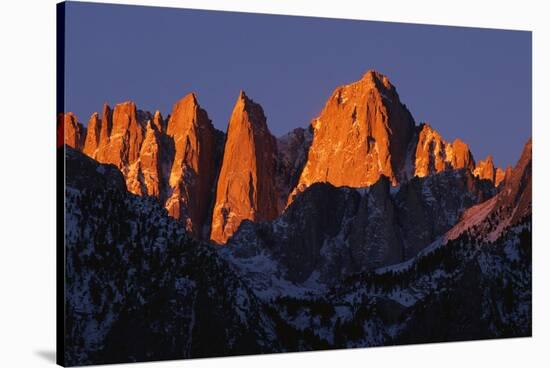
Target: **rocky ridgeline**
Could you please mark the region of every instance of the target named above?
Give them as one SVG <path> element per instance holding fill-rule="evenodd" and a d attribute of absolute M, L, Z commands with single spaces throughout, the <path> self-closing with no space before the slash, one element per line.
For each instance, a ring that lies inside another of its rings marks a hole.
<path fill-rule="evenodd" d="M 308 129 L 298 128 L 278 139 L 270 133 L 263 108 L 241 91 L 233 109 L 226 134 L 215 129 L 207 113 L 199 104 L 195 94 L 189 94 L 175 104 L 169 117 L 164 119 L 158 110 L 153 114 L 139 110 L 132 101 L 119 104 L 112 109 L 105 103 L 101 114 L 93 113 L 85 129 L 71 112 L 63 116 L 65 143 L 99 162 L 112 164 L 119 168 L 125 179 L 128 190 L 135 194 L 156 197 L 172 217 L 181 221 L 186 229 L 198 239 L 210 239 L 218 244 L 225 244 L 245 219 L 255 222 L 270 221 L 280 215 L 302 192 L 315 183 L 325 183 L 338 187 L 362 188 L 372 186 L 383 177 L 394 187 L 412 180 L 448 171 L 464 169 L 477 177 L 498 186 L 511 174 L 511 169 L 495 168 L 491 156 L 476 163 L 468 145 L 458 139 L 451 143 L 447 142 L 428 124 L 417 125 L 388 78 L 371 69 L 359 81 L 336 88 L 318 117 L 313 119 Z"/>

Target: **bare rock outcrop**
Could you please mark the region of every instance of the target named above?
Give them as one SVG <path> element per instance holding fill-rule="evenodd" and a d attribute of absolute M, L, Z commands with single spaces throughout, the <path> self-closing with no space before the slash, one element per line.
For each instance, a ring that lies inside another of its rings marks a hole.
<path fill-rule="evenodd" d="M 359 81 L 336 88 L 323 109 L 319 117 L 313 120 L 312 125 L 314 131 L 312 144 L 309 150 L 307 162 L 296 187 L 289 198 L 289 204 L 297 194 L 315 182 L 326 182 L 336 186 L 365 187 L 373 184 L 383 175 L 390 179 L 391 183 L 397 184 L 399 172 L 404 168 L 409 143 L 414 134 L 415 124 L 412 116 L 406 107 L 400 101 L 396 90 L 387 77 L 373 70 L 369 70 Z"/>
<path fill-rule="evenodd" d="M 465 168 L 471 171 L 475 166 L 474 160 L 469 148 L 465 143 L 458 139 L 451 143 L 446 142 L 437 131 L 427 124 L 422 124 L 419 128 L 418 139 L 415 152 L 414 163 L 414 176 L 423 177 L 444 171 L 450 169 L 460 169 Z"/>
<path fill-rule="evenodd" d="M 491 181 L 493 184 L 495 181 L 495 169 L 492 156 L 490 155 L 484 160 L 478 161 L 476 166 L 473 172 L 478 178 Z"/>
<path fill-rule="evenodd" d="M 173 157 L 168 178 L 169 193 L 165 206 L 172 217 L 180 219 L 184 222 L 187 229 L 197 236 L 203 236 L 203 227 L 206 223 L 216 174 L 215 159 L 215 130 L 207 113 L 198 103 L 196 95 L 192 93 L 187 95 L 175 104 L 167 124 L 166 135 L 170 138 L 173 149 Z"/>
<path fill-rule="evenodd" d="M 62 114 L 64 134 L 64 143 L 73 148 L 78 150 L 82 149 L 86 135 L 86 129 L 78 121 L 77 117 L 71 112 L 67 112 L 69 113 Z"/>
<path fill-rule="evenodd" d="M 277 164 L 277 144 L 275 139 L 269 131 L 262 107 L 249 98 L 241 91 L 233 110 L 228 128 L 222 163 L 218 182 L 212 219 L 211 240 L 219 244 L 224 244 L 231 235 L 236 231 L 243 220 L 260 221 L 273 220 L 278 215 L 276 183 L 275 177 Z"/>

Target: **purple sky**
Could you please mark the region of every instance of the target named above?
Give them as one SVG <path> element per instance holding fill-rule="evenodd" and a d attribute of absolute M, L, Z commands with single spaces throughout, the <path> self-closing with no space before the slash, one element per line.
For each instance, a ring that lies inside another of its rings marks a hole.
<path fill-rule="evenodd" d="M 100 111 L 103 103 L 113 104 L 129 99 L 135 101 L 140 109 L 153 111 L 159 109 L 166 117 L 175 102 L 189 92 L 196 92 L 201 106 L 206 109 L 215 126 L 224 131 L 240 88 L 263 106 L 271 132 L 278 136 L 298 126 L 305 126 L 318 114 L 335 87 L 360 79 L 365 70 L 373 68 L 387 75 L 418 123 L 428 121 L 448 142 L 460 137 L 470 146 L 477 161 L 492 153 L 497 165 L 514 165 L 524 144 L 531 135 L 531 75 L 531 32 L 526 32 L 298 17 L 83 3 L 68 3 L 66 14 L 66 109 L 75 113 L 85 125 L 93 111 Z"/>

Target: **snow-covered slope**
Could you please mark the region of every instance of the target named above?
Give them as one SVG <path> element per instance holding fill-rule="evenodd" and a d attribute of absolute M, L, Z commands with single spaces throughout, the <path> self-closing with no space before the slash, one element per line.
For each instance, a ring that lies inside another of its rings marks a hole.
<path fill-rule="evenodd" d="M 238 279 L 212 246 L 197 242 L 187 235 L 181 225 L 169 216 L 155 198 L 136 196 L 126 192 L 122 175 L 112 166 L 100 164 L 78 152 L 67 148 L 66 229 L 66 364 L 73 365 L 216 356 L 279 351 L 274 323 L 261 303 L 245 284 Z"/>

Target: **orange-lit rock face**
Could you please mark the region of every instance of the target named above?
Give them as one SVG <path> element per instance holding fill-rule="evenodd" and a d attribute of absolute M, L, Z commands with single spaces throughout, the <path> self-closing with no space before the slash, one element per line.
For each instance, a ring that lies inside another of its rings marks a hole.
<path fill-rule="evenodd" d="M 477 164 L 473 172 L 475 176 L 479 177 L 480 179 L 484 179 L 489 180 L 494 183 L 495 181 L 495 170 L 493 162 L 492 156 L 489 155 L 485 160 L 480 160 Z"/>
<path fill-rule="evenodd" d="M 495 174 L 495 183 L 494 181 L 495 187 L 497 187 L 504 181 L 506 173 L 505 172 L 502 168 L 500 168 L 500 167 L 496 169 Z"/>
<path fill-rule="evenodd" d="M 475 162 L 473 156 L 470 151 L 468 145 L 459 139 L 455 139 L 455 140 L 452 144 L 452 157 L 450 160 L 452 168 L 456 169 L 465 168 L 471 171 L 475 169 Z"/>
<path fill-rule="evenodd" d="M 88 123 L 88 127 L 87 132 L 85 143 L 83 148 L 83 152 L 90 157 L 95 158 L 99 147 L 100 142 L 101 122 L 102 122 L 97 113 L 93 113 Z"/>
<path fill-rule="evenodd" d="M 160 133 L 164 133 L 164 124 L 162 116 L 160 112 L 160 111 L 157 110 L 154 115 L 152 122 L 152 123 L 156 130 L 157 131 Z"/>
<path fill-rule="evenodd" d="M 231 235 L 236 231 L 243 220 L 262 221 L 274 219 L 277 215 L 277 195 L 275 187 L 276 154 L 277 150 L 276 141 L 269 131 L 263 111 L 260 105 L 255 103 L 241 91 L 235 106 L 229 123 L 222 164 L 218 182 L 212 220 L 211 240 L 219 244 L 224 244 Z"/>
<path fill-rule="evenodd" d="M 96 156 L 98 161 L 104 163 L 110 163 L 116 165 L 126 175 L 129 164 L 134 162 L 138 159 L 144 135 L 144 126 L 137 119 L 136 105 L 130 101 L 116 105 L 112 115 L 112 128 L 108 138 L 108 143 L 105 145 L 104 129 L 101 130 L 100 146 Z"/>
<path fill-rule="evenodd" d="M 414 120 L 405 106 L 401 104 L 397 92 L 386 77 L 376 71 L 368 71 L 360 81 L 337 88 L 327 102 L 319 117 L 312 122 L 314 130 L 313 140 L 305 167 L 302 173 L 297 187 L 289 199 L 289 203 L 293 196 L 315 182 L 328 182 L 336 186 L 364 187 L 373 184 L 384 174 L 396 185 L 398 171 L 403 168 L 408 145 L 414 132 Z"/>
<path fill-rule="evenodd" d="M 104 148 L 109 144 L 109 140 L 112 129 L 112 111 L 110 107 L 105 103 L 102 110 L 101 121 L 100 135 L 99 142 L 99 146 Z M 97 151 L 96 154 L 93 158 L 97 158 Z"/>
<path fill-rule="evenodd" d="M 65 144 L 79 150 L 82 148 L 86 134 L 85 129 L 78 121 L 76 116 L 73 113 L 70 112 L 63 114 L 63 120 L 64 138 Z"/>
<path fill-rule="evenodd" d="M 200 237 L 208 213 L 212 189 L 214 185 L 215 176 L 214 147 L 215 141 L 214 128 L 205 110 L 201 109 L 194 94 L 189 94 L 175 104 L 167 126 L 166 134 L 173 140 L 174 154 L 168 181 L 171 193 L 169 195 L 165 205 L 170 215 L 185 222 L 187 229 Z"/>
<path fill-rule="evenodd" d="M 422 124 L 418 136 L 418 140 L 415 153 L 415 159 L 414 176 L 423 177 L 449 169 L 455 169 L 466 168 L 470 170 L 474 169 L 474 162 L 473 157 L 467 145 L 458 139 L 451 144 L 443 140 L 439 133 L 433 129 L 427 124 Z"/>
<path fill-rule="evenodd" d="M 161 164 L 160 138 L 155 126 L 149 121 L 146 130 L 145 137 L 143 141 L 138 159 L 129 166 L 126 178 L 127 189 L 134 194 L 154 196 L 160 198 L 162 189 Z"/>
<path fill-rule="evenodd" d="M 306 188 L 316 182 L 327 182 L 335 186 L 366 187 L 378 182 L 381 176 L 386 176 L 391 184 L 403 183 L 415 176 L 424 177 L 446 170 L 464 168 L 475 175 L 502 187 L 512 180 L 512 168 L 495 170 L 491 157 L 479 162 L 477 166 L 467 145 L 458 139 L 451 143 L 447 142 L 427 124 L 417 126 L 386 76 L 370 70 L 357 82 L 336 88 L 321 112 L 308 129 L 297 129 L 276 140 L 269 131 L 263 109 L 241 92 L 234 107 L 226 136 L 214 128 L 205 110 L 200 107 L 194 94 L 189 94 L 175 104 L 167 122 L 158 110 L 153 114 L 137 110 L 133 101 L 117 104 L 113 110 L 105 103 L 101 114 L 94 113 L 90 118 L 87 133 L 72 113 L 60 114 L 58 118 L 59 145 L 65 142 L 100 162 L 115 164 L 125 177 L 127 189 L 132 193 L 157 197 L 172 217 L 180 219 L 188 231 L 198 238 L 210 238 L 218 244 L 225 244 L 244 220 L 259 221 L 272 220 Z"/>
<path fill-rule="evenodd" d="M 89 120 L 89 131 L 82 152 L 102 163 L 110 163 L 116 165 L 125 177 L 127 188 L 131 193 L 157 197 L 166 207 L 170 215 L 183 221 L 188 231 L 200 238 L 210 207 L 215 177 L 214 138 L 214 129 L 205 111 L 200 108 L 194 95 L 190 94 L 175 104 L 169 123 L 165 124 L 160 112 L 156 111 L 154 115 L 136 109 L 135 103 L 129 101 L 116 105 L 113 111 L 108 105 L 104 105 L 101 120 L 96 112 Z"/>
<path fill-rule="evenodd" d="M 448 145 L 435 130 L 432 129 L 429 125 L 424 124 L 419 134 L 415 155 L 415 176 L 424 177 L 434 173 L 444 171 L 448 163 L 447 156 L 447 149 Z"/>

